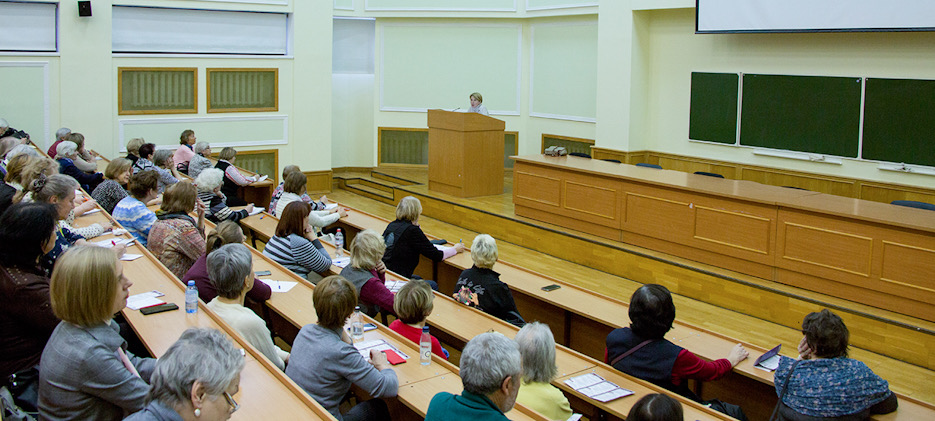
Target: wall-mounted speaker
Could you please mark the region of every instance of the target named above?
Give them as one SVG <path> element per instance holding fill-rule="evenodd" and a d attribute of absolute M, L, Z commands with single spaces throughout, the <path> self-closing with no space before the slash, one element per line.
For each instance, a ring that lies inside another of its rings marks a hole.
<path fill-rule="evenodd" d="M 92 17 L 91 1 L 89 0 L 87 1 L 78 1 L 78 15 L 81 17 Z"/>

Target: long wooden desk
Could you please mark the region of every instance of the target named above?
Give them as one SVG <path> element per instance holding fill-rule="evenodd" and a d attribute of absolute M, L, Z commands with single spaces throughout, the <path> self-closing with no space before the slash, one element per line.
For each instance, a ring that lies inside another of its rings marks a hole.
<path fill-rule="evenodd" d="M 513 197 L 516 215 L 526 217 L 771 280 L 928 320 L 935 320 L 935 212 L 738 180 L 721 179 L 674 171 L 644 168 L 576 157 L 550 157 L 537 155 L 515 157 Z"/>
<path fill-rule="evenodd" d="M 233 419 L 260 419 L 271 416 L 280 419 L 334 420 L 335 419 L 290 379 L 237 334 L 201 302 L 198 314 L 189 315 L 184 312 L 184 290 L 171 273 L 144 248 L 135 244 L 127 249 L 127 253 L 142 254 L 142 258 L 123 262 L 125 275 L 134 283 L 131 293 L 152 290 L 158 290 L 166 295 L 160 299 L 178 304 L 179 310 L 146 316 L 139 312 L 128 309 L 123 310 L 124 316 L 152 355 L 160 356 L 174 343 L 184 330 L 190 327 L 204 327 L 217 329 L 228 334 L 235 343 L 246 350 L 246 365 L 241 375 L 240 392 L 234 397 L 241 405 L 241 409 L 233 415 Z M 82 226 L 97 222 L 109 221 L 107 212 L 101 212 L 77 218 L 76 225 Z M 96 241 L 115 237 L 109 233 L 91 240 Z M 127 233 L 122 238 L 131 238 Z"/>
<path fill-rule="evenodd" d="M 628 304 L 501 260 L 494 267 L 510 287 L 521 314 L 529 320 L 538 320 L 549 324 L 559 343 L 598 360 L 603 359 L 604 339 L 610 330 L 628 325 Z M 719 397 L 727 401 L 739 402 L 750 401 L 758 403 L 748 415 L 763 413 L 768 416 L 776 399 L 772 374 L 753 367 L 754 358 L 749 358 L 737 366 L 727 378 L 715 382 L 705 383 L 700 394 L 708 398 Z M 743 343 L 754 357 L 763 353 L 767 349 L 683 323 L 677 320 L 672 331 L 667 334 L 668 339 L 706 359 L 713 360 L 726 356 L 735 343 Z M 462 253 L 436 264 L 426 259 L 420 262 L 420 271 L 434 277 L 444 294 L 452 290 L 460 272 L 473 264 L 468 253 Z M 350 208 L 347 216 L 337 223 L 345 229 L 348 244 L 360 230 L 369 228 L 381 232 L 390 221 Z M 902 408 L 918 406 L 935 416 L 935 407 L 912 399 L 910 394 L 900 394 Z M 268 233 L 275 227 L 275 222 L 254 218 L 245 224 Z M 795 357 L 795 344 L 786 344 L 782 354 Z M 543 292 L 540 287 L 551 284 L 562 285 L 559 290 Z M 900 409 L 900 413 L 911 414 L 913 411 Z M 259 233 L 260 239 L 265 238 L 267 234 Z"/>
<path fill-rule="evenodd" d="M 553 383 L 571 397 L 575 410 L 593 417 L 603 413 L 623 420 L 638 397 L 651 393 L 666 393 L 663 389 L 616 371 L 597 360 L 585 356 L 563 346 L 557 346 L 557 361 L 562 377 L 584 374 L 589 371 L 599 371 L 604 378 L 635 392 L 635 396 L 616 400 L 605 404 L 581 397 L 564 383 L 557 380 Z M 436 292 L 434 310 L 427 323 L 435 329 L 433 333 L 446 343 L 454 345 L 460 350 L 474 336 L 492 330 L 510 337 L 516 336 L 517 328 L 478 310 L 461 305 L 443 293 Z M 290 291 L 287 300 L 269 301 L 270 309 L 291 324 L 293 329 L 314 321 L 314 315 L 301 308 L 311 301 L 313 287 L 305 280 Z M 244 227 L 252 231 L 252 235 L 268 239 L 279 219 L 267 214 L 262 218 L 253 215 L 241 221 Z M 723 415 L 706 409 L 683 398 L 679 397 L 691 419 L 731 419 Z M 279 335 L 283 337 L 294 336 L 289 327 L 276 323 Z M 389 271 L 386 279 L 400 280 L 405 279 Z M 333 265 L 329 271 L 333 274 L 340 274 L 341 268 Z M 325 243 L 326 250 L 333 256 L 335 251 L 332 245 Z M 401 338 L 406 345 L 414 349 L 416 344 Z M 442 361 L 435 355 L 434 360 Z M 274 261 L 270 266 L 277 266 Z"/>

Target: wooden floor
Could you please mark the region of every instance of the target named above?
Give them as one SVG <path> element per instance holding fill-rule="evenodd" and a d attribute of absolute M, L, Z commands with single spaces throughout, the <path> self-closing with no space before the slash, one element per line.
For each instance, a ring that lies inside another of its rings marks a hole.
<path fill-rule="evenodd" d="M 679 319 L 699 327 L 744 340 L 762 347 L 771 348 L 779 342 L 784 344 L 784 348 L 793 349 L 801 338 L 801 333 L 795 326 L 804 314 L 798 316 L 798 320 L 778 322 L 680 295 L 674 295 Z M 545 273 L 565 281 L 626 301 L 641 283 L 559 258 L 503 240 L 498 240 L 499 251 L 502 259 Z M 852 347 L 851 357 L 869 362 L 870 366 L 890 382 L 894 390 L 927 402 L 935 402 L 935 381 L 932 370 L 890 358 L 881 358 L 868 350 Z M 788 296 L 855 309 L 891 323 L 915 326 L 935 331 L 935 324 L 862 305 L 833 298 L 738 274 L 727 273 L 741 282 L 753 283 Z M 335 179 L 345 182 L 365 183 L 372 180 L 378 184 L 421 195 L 433 194 L 425 186 L 427 174 L 425 169 L 398 168 L 379 168 L 373 172 L 335 172 Z M 328 197 L 364 211 L 393 220 L 395 211 L 392 193 L 373 187 L 364 187 L 365 195 L 356 189 L 334 190 Z M 471 199 L 460 199 L 445 195 L 444 199 L 483 212 L 547 227 L 548 224 L 516 217 L 513 213 L 512 196 L 512 175 L 507 172 L 504 194 Z M 426 231 L 453 241 L 461 239 L 468 245 L 477 232 L 424 216 L 420 223 Z M 721 271 L 719 269 L 639 248 L 640 253 L 670 260 L 674 268 L 684 265 L 696 267 L 700 270 Z M 584 234 L 573 234 L 598 243 L 612 243 L 608 240 Z M 565 230 L 559 227 L 548 227 L 558 230 Z"/>

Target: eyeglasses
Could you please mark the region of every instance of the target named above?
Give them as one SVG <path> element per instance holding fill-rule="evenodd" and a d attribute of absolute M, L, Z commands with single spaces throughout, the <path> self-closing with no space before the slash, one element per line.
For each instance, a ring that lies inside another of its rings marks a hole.
<path fill-rule="evenodd" d="M 237 411 L 240 407 L 240 406 L 227 391 L 222 394 L 230 407 L 230 414 L 232 414 Z"/>

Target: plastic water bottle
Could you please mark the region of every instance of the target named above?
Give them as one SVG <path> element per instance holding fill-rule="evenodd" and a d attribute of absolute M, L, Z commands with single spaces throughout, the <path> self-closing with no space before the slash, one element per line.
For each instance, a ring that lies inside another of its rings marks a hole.
<path fill-rule="evenodd" d="M 432 353 L 431 336 L 429 332 L 429 326 L 423 326 L 420 341 L 420 361 L 421 365 L 429 365 L 431 361 Z"/>
<path fill-rule="evenodd" d="M 351 332 L 352 342 L 357 343 L 363 341 L 364 337 L 363 324 L 361 312 L 359 306 L 356 306 L 351 321 Z"/>
<path fill-rule="evenodd" d="M 187 314 L 192 314 L 197 313 L 198 309 L 198 302 L 199 296 L 197 288 L 194 280 L 189 280 L 187 284 L 187 288 L 185 294 L 185 310 Z"/>
<path fill-rule="evenodd" d="M 335 235 L 335 239 L 336 255 L 339 256 L 343 256 L 344 240 L 344 235 L 339 227 Z"/>

